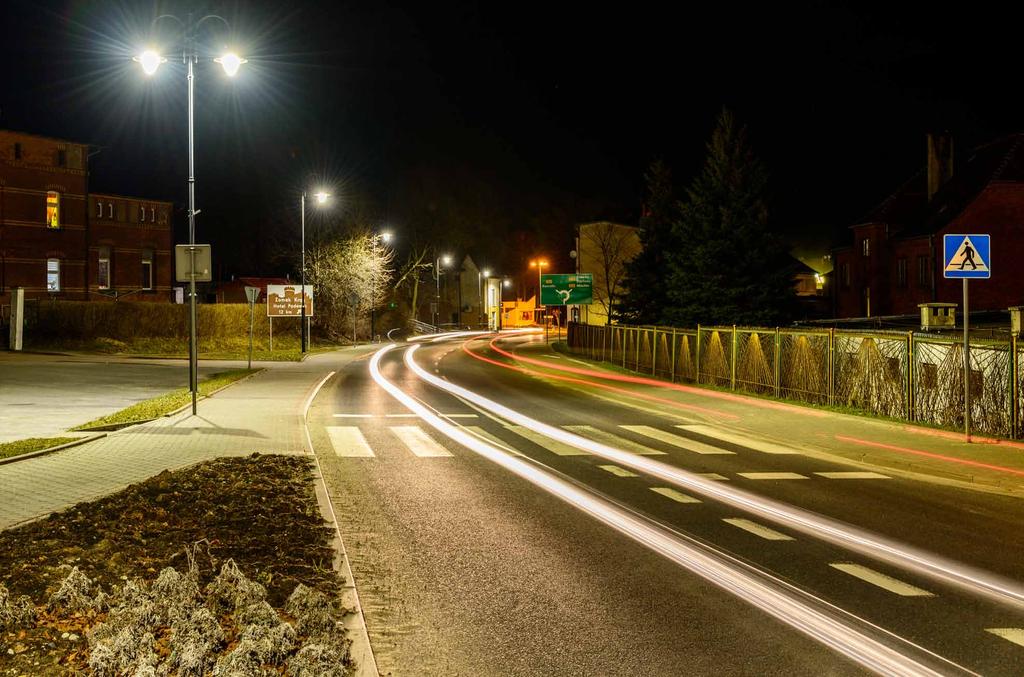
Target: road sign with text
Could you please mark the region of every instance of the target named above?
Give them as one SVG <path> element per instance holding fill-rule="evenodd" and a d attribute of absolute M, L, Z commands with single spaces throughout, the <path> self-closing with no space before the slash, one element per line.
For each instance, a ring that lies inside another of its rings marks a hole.
<path fill-rule="evenodd" d="M 305 285 L 305 294 L 302 293 L 303 285 L 267 285 L 267 315 L 271 317 L 279 317 L 288 316 L 297 317 L 301 316 L 303 297 L 306 305 L 306 317 L 313 317 L 313 288 L 309 285 Z"/>
<path fill-rule="evenodd" d="M 958 279 L 987 279 L 991 277 L 991 259 L 990 238 L 989 234 L 946 234 L 944 238 L 944 256 L 943 274 L 945 278 Z"/>
<path fill-rule="evenodd" d="M 541 279 L 541 305 L 587 305 L 593 303 L 593 277 L 591 273 L 578 273 L 574 274 L 542 274 Z"/>

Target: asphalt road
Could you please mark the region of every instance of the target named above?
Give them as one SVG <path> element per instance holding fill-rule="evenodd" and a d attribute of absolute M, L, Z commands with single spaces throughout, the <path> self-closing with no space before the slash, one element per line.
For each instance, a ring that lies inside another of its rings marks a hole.
<path fill-rule="evenodd" d="M 1023 503 L 1020 499 L 853 467 L 841 457 L 800 453 L 798 443 L 813 441 L 816 428 L 845 425 L 835 418 L 800 427 L 773 413 L 792 449 L 766 438 L 726 438 L 743 403 L 718 411 L 693 397 L 683 410 L 577 382 L 556 381 L 473 359 L 451 341 L 422 345 L 414 360 L 432 374 L 469 390 L 459 398 L 423 380 L 402 363 L 404 346 L 381 357 L 380 375 L 452 428 L 475 437 L 461 444 L 431 426 L 371 378 L 366 362 L 351 365 L 329 382 L 310 411 L 310 431 L 335 503 L 379 666 L 384 674 L 843 674 L 884 669 L 873 652 L 889 652 L 899 675 L 929 668 L 941 673 L 1018 674 L 1024 661 L 1024 618 L 1020 597 Z M 630 453 L 621 463 L 553 441 L 544 424 Z M 636 466 L 650 461 L 701 475 L 693 485 L 675 483 Z M 486 411 L 479 394 L 533 420 L 526 425 Z M 472 349 L 497 362 L 508 363 L 476 341 Z M 710 485 L 744 491 L 743 495 L 719 495 Z"/>
<path fill-rule="evenodd" d="M 0 360 L 0 442 L 36 437 L 55 437 L 63 435 L 67 429 L 122 409 L 135 403 L 188 385 L 188 361 L 174 360 L 131 360 L 122 358 L 80 357 L 6 353 Z M 236 364 L 201 362 L 200 378 L 228 368 L 238 368 Z"/>

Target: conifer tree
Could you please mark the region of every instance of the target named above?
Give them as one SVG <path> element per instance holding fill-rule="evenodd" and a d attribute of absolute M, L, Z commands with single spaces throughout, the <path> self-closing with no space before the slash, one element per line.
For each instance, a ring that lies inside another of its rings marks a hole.
<path fill-rule="evenodd" d="M 645 174 L 646 190 L 643 214 L 640 219 L 642 252 L 626 265 L 625 291 L 616 311 L 617 320 L 631 324 L 656 324 L 662 321 L 662 315 L 667 303 L 667 283 L 668 274 L 666 252 L 673 248 L 673 222 L 677 215 L 677 207 L 670 169 L 661 160 L 654 160 Z"/>
<path fill-rule="evenodd" d="M 787 321 L 792 314 L 795 302 L 791 260 L 783 241 L 769 228 L 767 194 L 767 170 L 750 148 L 745 127 L 739 126 L 730 110 L 723 109 L 708 145 L 705 166 L 693 182 L 680 206 L 680 215 L 674 225 L 675 246 L 668 252 L 669 284 L 665 319 L 676 326 L 719 325 L 775 326 Z"/>

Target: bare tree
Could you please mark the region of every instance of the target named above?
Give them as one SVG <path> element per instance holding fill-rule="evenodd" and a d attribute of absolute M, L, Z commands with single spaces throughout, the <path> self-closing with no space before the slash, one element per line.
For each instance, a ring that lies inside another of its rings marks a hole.
<path fill-rule="evenodd" d="M 593 274 L 593 291 L 595 303 L 601 306 L 606 317 L 606 322 L 610 324 L 623 291 L 623 284 L 626 274 L 626 263 L 639 254 L 641 247 L 637 228 L 603 221 L 580 225 L 579 262 L 581 272 L 588 272 Z"/>

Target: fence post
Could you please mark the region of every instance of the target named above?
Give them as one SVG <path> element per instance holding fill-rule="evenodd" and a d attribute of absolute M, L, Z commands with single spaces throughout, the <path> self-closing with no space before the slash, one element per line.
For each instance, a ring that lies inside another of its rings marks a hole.
<path fill-rule="evenodd" d="M 676 353 L 677 333 L 675 328 L 672 328 L 670 362 L 670 382 L 675 382 L 676 362 Z"/>
<path fill-rule="evenodd" d="M 656 376 L 656 369 L 658 350 L 659 347 L 658 342 L 658 331 L 656 325 L 653 329 L 653 335 L 651 344 L 652 364 L 652 370 L 651 372 L 652 376 Z"/>
<path fill-rule="evenodd" d="M 700 383 L 700 368 L 701 364 L 700 360 L 701 346 L 701 326 L 698 322 L 695 344 L 695 383 Z"/>
<path fill-rule="evenodd" d="M 834 365 L 835 335 L 835 327 L 830 327 L 828 332 L 826 364 L 827 384 L 827 401 L 830 406 L 835 406 L 835 369 Z"/>
<path fill-rule="evenodd" d="M 914 376 L 915 370 L 914 347 L 914 331 L 910 330 L 907 337 L 908 346 L 907 371 L 906 375 L 907 409 L 907 420 L 912 422 L 916 419 L 914 391 Z"/>
<path fill-rule="evenodd" d="M 1018 371 L 1017 336 L 1013 333 L 1010 338 L 1010 357 L 1009 361 L 1010 369 L 1011 420 L 1011 437 L 1015 438 L 1019 437 L 1020 429 L 1019 386 Z"/>
<path fill-rule="evenodd" d="M 621 328 L 620 335 L 620 343 L 622 354 L 622 368 L 625 369 L 626 367 L 626 348 L 625 344 L 626 330 L 625 328 Z"/>
<path fill-rule="evenodd" d="M 736 389 L 736 367 L 737 345 L 737 334 L 736 325 L 732 325 L 732 333 L 730 369 L 731 375 L 730 374 L 731 387 L 732 391 Z"/>
<path fill-rule="evenodd" d="M 780 398 L 781 394 L 781 338 L 780 329 L 776 326 L 775 335 L 774 370 L 775 384 L 775 396 Z"/>

